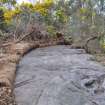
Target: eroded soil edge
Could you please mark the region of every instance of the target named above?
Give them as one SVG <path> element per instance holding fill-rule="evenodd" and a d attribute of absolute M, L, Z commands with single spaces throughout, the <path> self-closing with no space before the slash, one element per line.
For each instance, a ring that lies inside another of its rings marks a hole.
<path fill-rule="evenodd" d="M 48 42 L 39 41 L 37 42 L 30 42 L 32 43 L 26 42 L 22 42 L 14 44 L 14 43 L 7 47 L 9 48 L 6 48 L 6 53 L 0 56 L 0 70 L 1 68 L 0 73 L 0 105 L 16 105 L 14 96 L 13 92 L 14 86 L 14 82 L 16 75 L 16 68 L 18 63 L 23 56 L 31 50 L 34 49 L 42 47 L 50 46 L 59 44 L 60 42 L 60 40 L 55 40 L 51 41 L 51 40 Z"/>

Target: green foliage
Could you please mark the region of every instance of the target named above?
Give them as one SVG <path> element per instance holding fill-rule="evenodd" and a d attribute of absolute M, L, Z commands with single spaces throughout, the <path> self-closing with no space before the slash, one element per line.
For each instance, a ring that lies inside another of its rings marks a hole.
<path fill-rule="evenodd" d="M 0 0 L 0 3 L 4 4 L 8 3 L 7 4 L 15 5 L 16 4 L 16 0 Z"/>
<path fill-rule="evenodd" d="M 100 40 L 100 44 L 105 51 L 105 35 L 101 37 Z"/>
<path fill-rule="evenodd" d="M 6 25 L 4 16 L 4 12 L 5 8 L 1 7 L 0 10 L 0 29 L 3 30 L 5 29 Z"/>
<path fill-rule="evenodd" d="M 51 37 L 56 37 L 56 31 L 55 27 L 51 26 L 47 26 L 47 31 Z"/>
<path fill-rule="evenodd" d="M 56 35 L 56 31 L 59 31 L 65 34 L 67 38 L 65 39 L 69 39 L 68 37 L 72 35 L 74 37 L 81 39 L 82 39 L 83 42 L 86 38 L 88 38 L 92 36 L 101 36 L 100 32 L 101 33 L 102 31 L 105 35 L 105 22 L 104 24 L 105 14 L 104 10 L 105 8 L 105 0 L 43 0 L 43 2 L 38 2 L 34 4 L 30 3 L 26 3 L 24 2 L 21 4 L 17 4 L 15 0 L 0 0 L 1 7 L 0 8 L 0 29 L 8 29 L 11 31 L 15 30 L 17 26 L 17 22 L 19 25 L 19 29 L 25 31 L 26 27 L 29 22 L 32 24 L 38 23 L 40 24 L 44 24 L 47 32 L 52 36 L 52 35 Z M 101 45 L 103 46 L 105 44 Z M 9 6 L 10 8 L 7 7 Z M 104 41 L 102 41 L 103 42 L 104 44 Z"/>
<path fill-rule="evenodd" d="M 68 18 L 65 14 L 63 10 L 61 9 L 57 10 L 56 9 L 56 14 L 55 15 L 58 21 L 62 23 L 63 23 L 67 22 Z"/>

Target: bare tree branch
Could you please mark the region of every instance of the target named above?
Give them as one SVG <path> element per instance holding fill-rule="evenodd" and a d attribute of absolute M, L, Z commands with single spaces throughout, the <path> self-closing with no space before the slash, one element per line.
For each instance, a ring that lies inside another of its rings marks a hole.
<path fill-rule="evenodd" d="M 91 37 L 87 39 L 84 47 L 85 47 L 86 52 L 89 52 L 88 47 L 88 43 L 92 40 L 98 39 L 100 37 L 96 36 L 92 36 L 94 37 Z"/>
<path fill-rule="evenodd" d="M 18 43 L 25 39 L 27 36 L 31 35 L 34 31 L 33 29 L 33 31 L 29 33 L 22 36 L 22 38 L 15 40 L 17 41 L 9 42 L 5 43 L 0 45 L 0 48 L 10 46 L 10 45 Z"/>

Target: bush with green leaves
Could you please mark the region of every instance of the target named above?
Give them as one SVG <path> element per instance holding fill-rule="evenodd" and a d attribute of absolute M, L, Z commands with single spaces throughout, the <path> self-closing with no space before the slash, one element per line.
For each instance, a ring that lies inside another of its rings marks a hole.
<path fill-rule="evenodd" d="M 1 30 L 5 30 L 6 28 L 6 23 L 4 17 L 4 8 L 0 8 L 0 28 Z"/>

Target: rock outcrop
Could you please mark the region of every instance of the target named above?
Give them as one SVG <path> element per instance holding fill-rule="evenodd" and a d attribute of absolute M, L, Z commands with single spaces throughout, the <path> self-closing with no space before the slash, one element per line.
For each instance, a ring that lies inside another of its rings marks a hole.
<path fill-rule="evenodd" d="M 82 49 L 71 49 L 70 46 L 51 46 L 53 47 L 40 48 L 33 51 L 28 54 L 22 59 L 21 60 L 18 66 L 15 87 L 16 100 L 19 105 L 105 105 L 105 67 L 96 62 L 93 56 L 88 54 Z"/>

